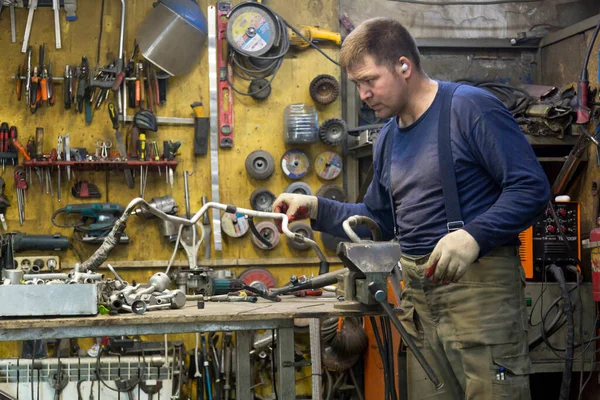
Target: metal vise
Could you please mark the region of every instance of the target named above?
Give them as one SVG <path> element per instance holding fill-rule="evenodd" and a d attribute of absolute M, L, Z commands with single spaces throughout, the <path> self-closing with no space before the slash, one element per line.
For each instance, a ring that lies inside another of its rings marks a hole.
<path fill-rule="evenodd" d="M 375 283 L 378 287 L 383 289 L 387 293 L 387 279 L 396 267 L 401 256 L 401 248 L 399 244 L 395 242 L 378 242 L 362 241 L 357 243 L 347 242 L 342 242 L 338 245 L 337 254 L 349 272 L 343 278 L 343 285 L 338 285 L 338 295 L 341 295 L 340 291 L 343 291 L 343 295 L 346 301 L 356 301 L 368 306 L 380 303 L 370 294 L 368 286 L 371 283 Z"/>

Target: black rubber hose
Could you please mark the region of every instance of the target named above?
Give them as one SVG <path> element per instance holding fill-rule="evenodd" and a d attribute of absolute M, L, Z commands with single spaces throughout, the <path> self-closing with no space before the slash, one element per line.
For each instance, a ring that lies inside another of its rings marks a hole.
<path fill-rule="evenodd" d="M 391 395 L 393 400 L 397 400 L 398 398 L 395 383 L 395 375 L 394 360 L 393 343 L 390 319 L 381 316 L 387 339 L 386 341 L 388 362 L 389 368 L 389 374 L 387 378 L 389 380 L 389 384 L 391 388 Z"/>
<path fill-rule="evenodd" d="M 388 397 L 389 390 L 388 377 L 387 379 L 388 374 L 388 370 L 385 356 L 384 355 L 384 347 L 382 339 L 380 336 L 376 321 L 373 316 L 369 316 L 369 319 L 372 326 L 373 331 L 376 341 L 379 353 L 382 363 L 384 370 L 385 397 Z"/>
<path fill-rule="evenodd" d="M 569 398 L 573 364 L 574 342 L 574 319 L 570 296 L 562 269 L 553 264 L 548 267 L 548 271 L 552 273 L 558 284 L 563 300 L 563 311 L 567 320 L 566 342 L 565 367 L 563 374 L 560 393 L 559 400 L 568 400 Z"/>
<path fill-rule="evenodd" d="M 269 249 L 273 248 L 273 245 L 259 233 L 253 221 L 253 217 L 252 216 L 248 216 L 247 218 L 249 225 L 250 230 L 253 235 L 263 244 Z"/>
<path fill-rule="evenodd" d="M 588 81 L 589 78 L 588 73 L 588 68 L 589 60 L 591 56 L 592 49 L 596 39 L 597 38 L 600 31 L 600 19 L 599 21 L 590 40 L 584 61 L 580 79 L 582 81 Z"/>

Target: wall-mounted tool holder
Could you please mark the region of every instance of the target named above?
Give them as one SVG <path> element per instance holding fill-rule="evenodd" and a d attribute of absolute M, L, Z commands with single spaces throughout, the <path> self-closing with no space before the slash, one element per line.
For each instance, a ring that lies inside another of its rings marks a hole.
<path fill-rule="evenodd" d="M 46 168 L 59 167 L 64 168 L 69 167 L 74 170 L 83 171 L 105 171 L 106 169 L 111 170 L 132 169 L 142 167 L 148 167 L 149 170 L 170 169 L 175 170 L 178 164 L 178 161 L 168 161 L 164 160 L 156 161 L 152 160 L 144 161 L 137 160 L 117 161 L 104 160 L 88 161 L 84 160 L 78 161 L 65 161 L 37 160 L 33 159 L 28 161 L 24 161 L 24 166 L 29 167 Z"/>
<path fill-rule="evenodd" d="M 53 272 L 60 270 L 60 261 L 59 257 L 55 256 L 43 256 L 33 255 L 31 256 L 14 257 L 15 265 L 17 269 L 24 271 L 24 273 L 30 273 Z"/>

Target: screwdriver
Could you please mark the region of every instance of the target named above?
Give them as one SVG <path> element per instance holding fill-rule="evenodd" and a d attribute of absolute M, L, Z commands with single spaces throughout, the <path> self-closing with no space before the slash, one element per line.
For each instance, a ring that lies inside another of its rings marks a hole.
<path fill-rule="evenodd" d="M 35 140 L 33 136 L 30 136 L 27 143 L 26 148 L 27 152 L 30 157 L 35 155 Z"/>
<path fill-rule="evenodd" d="M 138 149 L 139 159 L 142 161 L 146 161 L 146 136 L 143 132 L 139 134 L 138 145 Z"/>
<path fill-rule="evenodd" d="M 18 140 L 19 139 L 14 138 L 13 140 L 12 138 L 12 144 L 18 152 L 22 155 L 24 159 L 28 161 L 32 159 L 31 158 L 28 153 L 26 149 L 24 147 Z"/>
<path fill-rule="evenodd" d="M 40 82 L 41 96 L 41 100 L 43 101 L 47 101 L 48 99 L 48 89 L 47 76 L 47 72 L 44 68 Z"/>
<path fill-rule="evenodd" d="M 72 85 L 70 76 L 70 66 L 66 64 L 65 69 L 63 88 L 63 92 L 64 104 L 65 109 L 70 109 L 71 107 L 71 101 Z"/>
<path fill-rule="evenodd" d="M 52 63 L 49 63 L 48 72 L 47 88 L 48 104 L 51 106 L 53 106 L 55 102 L 54 90 L 54 86 L 52 74 Z"/>
<path fill-rule="evenodd" d="M 32 114 L 36 112 L 37 110 L 37 106 L 38 98 L 40 97 L 40 93 L 38 93 L 38 71 L 37 67 L 34 67 L 34 70 L 33 75 L 31 79 L 31 86 L 30 91 L 31 89 L 30 98 L 30 106 L 31 112 Z"/>
<path fill-rule="evenodd" d="M 135 107 L 139 107 L 140 103 L 141 90 L 140 89 L 140 79 L 139 64 L 135 63 L 135 73 L 136 77 L 135 84 Z"/>
<path fill-rule="evenodd" d="M 40 127 L 36 127 L 36 136 L 35 140 L 36 146 L 36 157 L 39 159 L 43 157 L 43 146 L 44 132 L 44 128 Z"/>
<path fill-rule="evenodd" d="M 7 150 L 7 152 L 14 153 L 17 151 L 13 145 L 13 141 L 17 138 L 17 130 L 16 126 L 11 126 L 9 132 L 8 138 L 8 142 L 6 146 Z M 11 158 L 11 162 L 13 166 L 17 163 L 15 163 L 16 156 L 12 157 L 9 158 Z"/>
<path fill-rule="evenodd" d="M 120 157 L 122 161 L 127 160 L 127 154 L 124 141 L 122 132 L 119 129 L 119 123 L 115 105 L 114 103 L 109 103 L 108 106 L 109 116 L 111 120 L 113 127 L 115 130 L 115 136 Z M 127 184 L 130 189 L 134 187 L 133 175 L 131 170 L 126 167 L 124 172 Z"/>
<path fill-rule="evenodd" d="M 18 101 L 22 100 L 21 99 L 22 93 L 22 86 L 21 69 L 21 65 L 19 65 L 17 73 L 16 86 L 16 93 Z"/>
<path fill-rule="evenodd" d="M 160 156 L 157 142 L 155 141 L 152 142 L 152 147 L 154 155 L 154 159 L 155 161 L 159 161 L 160 160 Z M 159 170 L 160 172 L 160 169 Z"/>
<path fill-rule="evenodd" d="M 1 124 L 0 129 L 0 152 L 4 153 L 8 152 L 8 132 L 9 128 L 8 124 L 4 122 L 4 123 Z M 5 171 L 5 167 L 6 159 L 3 153 L 2 158 L 2 169 L 3 173 Z"/>

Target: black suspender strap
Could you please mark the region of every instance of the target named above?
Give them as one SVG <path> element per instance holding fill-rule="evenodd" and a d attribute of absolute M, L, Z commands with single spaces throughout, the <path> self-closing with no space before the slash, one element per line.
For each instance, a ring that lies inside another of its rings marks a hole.
<path fill-rule="evenodd" d="M 461 213 L 453 159 L 451 145 L 451 107 L 453 95 L 459 85 L 446 83 L 444 87 L 439 88 L 441 96 L 441 109 L 438 130 L 438 157 L 441 181 L 445 203 L 445 208 L 448 233 L 462 228 L 464 224 Z"/>

